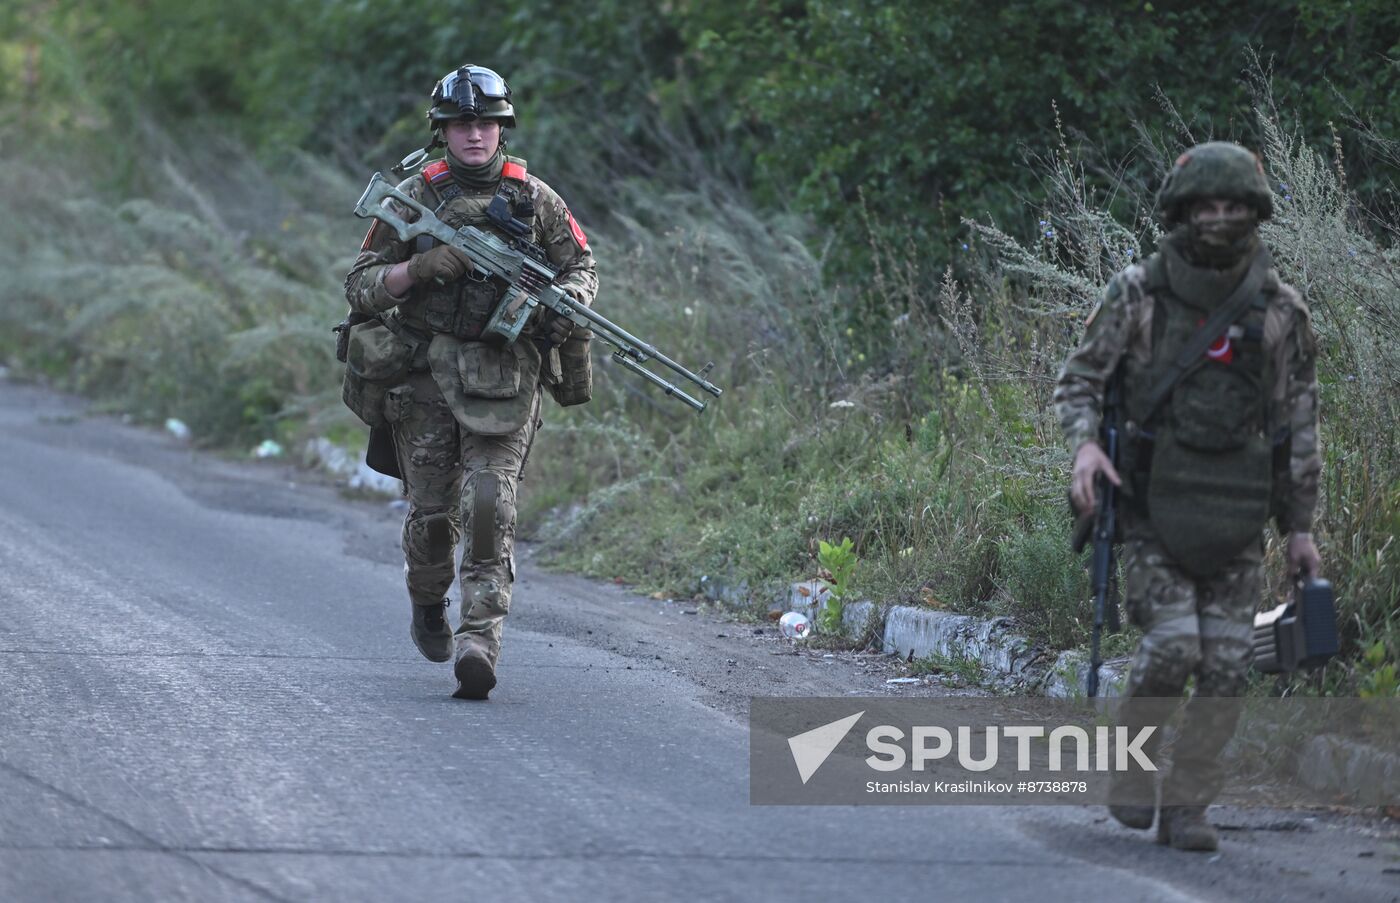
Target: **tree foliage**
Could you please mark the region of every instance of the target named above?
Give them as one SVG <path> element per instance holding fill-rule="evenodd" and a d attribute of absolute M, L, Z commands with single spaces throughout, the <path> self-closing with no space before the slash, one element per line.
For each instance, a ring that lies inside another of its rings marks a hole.
<path fill-rule="evenodd" d="M 1335 125 L 1362 198 L 1390 203 L 1382 191 L 1392 175 L 1350 127 L 1357 114 L 1386 136 L 1400 126 L 1400 7 L 1386 0 L 1247 0 L 1237 3 L 1044 0 L 1014 5 L 951 0 L 932 5 L 861 0 L 672 0 L 651 6 L 612 0 L 598 2 L 441 0 L 429 7 L 401 0 L 321 0 L 276 4 L 232 4 L 211 0 L 26 0 L 3 15 L 8 37 L 0 47 L 0 101 L 7 117 L 39 126 L 85 127 L 106 141 L 140 110 L 156 109 L 170 121 L 213 115 L 271 152 L 294 146 L 380 166 L 422 141 L 425 96 L 441 72 L 466 60 L 498 66 L 516 87 L 523 125 L 517 142 L 597 204 L 608 204 L 607 182 L 632 174 L 684 177 L 693 168 L 681 148 L 699 147 L 709 165 L 769 204 L 813 213 L 839 236 L 834 262 L 863 261 L 869 236 L 906 240 L 940 260 L 959 244 L 962 217 L 990 218 L 1017 231 L 1032 225 L 1040 186 L 1022 158 L 1059 116 L 1068 135 L 1102 150 L 1099 168 L 1151 186 L 1165 161 L 1141 149 L 1132 121 L 1172 127 L 1181 143 L 1221 136 L 1259 144 L 1244 72 L 1256 52 L 1306 134 L 1326 137 Z"/>

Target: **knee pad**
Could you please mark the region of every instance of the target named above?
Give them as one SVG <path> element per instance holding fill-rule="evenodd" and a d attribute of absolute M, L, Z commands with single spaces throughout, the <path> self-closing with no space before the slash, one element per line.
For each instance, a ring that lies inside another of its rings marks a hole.
<path fill-rule="evenodd" d="M 406 523 L 405 530 L 409 546 L 425 564 L 451 563 L 457 538 L 450 515 L 443 511 L 420 511 L 411 513 Z"/>
<path fill-rule="evenodd" d="M 471 520 L 471 559 L 478 562 L 493 561 L 499 557 L 499 539 L 497 523 L 497 511 L 500 488 L 499 475 L 485 469 L 476 475 L 472 497 Z"/>

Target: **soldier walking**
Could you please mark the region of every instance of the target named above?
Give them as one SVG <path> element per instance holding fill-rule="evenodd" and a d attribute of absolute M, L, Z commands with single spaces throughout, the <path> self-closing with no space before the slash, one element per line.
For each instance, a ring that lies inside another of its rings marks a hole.
<path fill-rule="evenodd" d="M 405 243 L 376 219 L 344 284 L 351 311 L 345 394 L 347 404 L 372 428 L 371 448 L 393 445 L 387 469 L 399 471 L 409 506 L 402 533 L 407 589 L 412 606 L 411 637 L 421 653 L 434 663 L 454 659 L 458 698 L 485 699 L 495 684 L 503 621 L 509 609 L 515 570 L 513 553 L 517 487 L 539 420 L 542 385 L 563 405 L 586 400 L 588 388 L 569 381 L 578 375 L 561 371 L 559 347 L 588 341 L 569 319 L 551 315 L 528 325 L 521 339 L 508 345 L 481 341 L 483 329 L 507 286 L 475 274 L 465 253 L 426 237 Z M 428 113 L 433 139 L 427 150 L 445 147 L 445 155 L 398 185 L 454 229 L 470 224 L 513 238 L 502 226 L 502 211 L 544 251 L 559 274 L 555 282 L 581 304 L 591 305 L 598 285 L 588 240 L 557 193 L 527 170 L 525 160 L 505 155 L 506 130 L 517 124 L 509 86 L 496 71 L 468 64 L 449 73 L 436 84 Z M 455 635 L 447 620 L 448 593 L 454 578 L 454 557 L 459 544 L 462 607 Z M 390 200 L 397 214 L 411 221 L 417 214 Z"/>
<path fill-rule="evenodd" d="M 1272 215 L 1272 197 L 1256 155 L 1235 144 L 1211 141 L 1181 154 L 1158 193 L 1158 214 L 1169 229 L 1155 255 L 1114 275 L 1087 325 L 1085 337 L 1063 367 L 1054 395 L 1056 413 L 1074 457 L 1071 499 L 1082 514 L 1093 510 L 1099 475 L 1121 488 L 1127 612 L 1144 634 L 1134 656 L 1119 720 L 1130 725 L 1157 723 L 1165 705 L 1175 707 L 1191 676 L 1196 682 L 1170 772 L 1163 778 L 1157 840 L 1180 849 L 1215 850 L 1219 839 L 1205 812 L 1224 782 L 1218 754 L 1234 731 L 1250 662 L 1252 617 L 1261 596 L 1262 531 L 1271 513 L 1287 539 L 1287 557 L 1292 571 L 1315 575 L 1321 560 L 1310 533 L 1317 498 L 1319 469 L 1315 344 L 1307 306 L 1296 290 L 1280 281 L 1257 227 Z M 1150 775 L 1132 771 L 1116 779 L 1110 795 L 1110 813 L 1128 828 L 1149 829 L 1158 813 Z M 1102 403 L 1110 380 L 1121 380 L 1123 442 L 1116 468 L 1098 442 Z"/>

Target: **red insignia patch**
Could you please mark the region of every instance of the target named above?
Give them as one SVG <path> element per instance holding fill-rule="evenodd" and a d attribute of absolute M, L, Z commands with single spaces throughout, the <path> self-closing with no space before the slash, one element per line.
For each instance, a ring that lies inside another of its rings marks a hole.
<path fill-rule="evenodd" d="M 588 245 L 588 239 L 573 216 L 571 212 L 567 213 L 569 226 L 574 239 L 581 249 L 587 250 Z"/>
<path fill-rule="evenodd" d="M 1228 334 L 1221 336 L 1206 349 L 1206 356 L 1211 360 L 1227 364 L 1233 360 L 1233 347 Z"/>
<path fill-rule="evenodd" d="M 502 178 L 522 182 L 526 182 L 526 166 L 512 161 L 505 161 L 502 167 Z"/>
<path fill-rule="evenodd" d="M 376 231 L 380 223 L 380 220 L 374 220 L 368 230 L 361 247 L 361 251 L 368 250 L 372 244 Z"/>
<path fill-rule="evenodd" d="M 444 178 L 450 178 L 450 168 L 448 163 L 444 160 L 439 160 L 425 167 L 422 172 L 425 178 L 434 183 L 441 181 Z"/>

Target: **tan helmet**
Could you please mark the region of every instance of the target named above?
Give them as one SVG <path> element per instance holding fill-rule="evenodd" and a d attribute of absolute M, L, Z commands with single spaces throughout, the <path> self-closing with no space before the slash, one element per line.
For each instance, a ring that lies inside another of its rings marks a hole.
<path fill-rule="evenodd" d="M 503 128 L 513 128 L 516 124 L 514 108 L 511 102 L 511 89 L 498 73 L 485 67 L 473 65 L 464 65 L 449 73 L 437 82 L 432 94 L 432 105 L 426 113 L 434 130 L 440 128 L 445 122 L 460 119 L 489 119 L 499 121 Z"/>
<path fill-rule="evenodd" d="M 1269 219 L 1273 212 L 1272 197 L 1260 158 L 1250 150 L 1232 142 L 1210 142 L 1195 146 L 1178 157 L 1157 194 L 1157 214 L 1167 226 L 1183 222 L 1186 208 L 1191 201 L 1208 198 L 1221 198 L 1239 201 L 1253 207 L 1261 221 Z"/>

